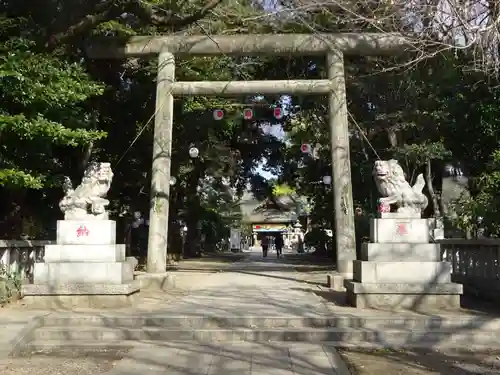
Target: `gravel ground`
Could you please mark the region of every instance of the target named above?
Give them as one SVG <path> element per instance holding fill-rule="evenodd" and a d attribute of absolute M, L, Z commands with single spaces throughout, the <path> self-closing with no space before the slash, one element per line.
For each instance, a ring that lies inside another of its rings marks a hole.
<path fill-rule="evenodd" d="M 0 374 L 5 375 L 29 375 L 33 374 L 42 375 L 87 375 L 102 374 L 111 370 L 118 361 L 126 354 L 126 350 L 110 350 L 106 349 L 100 350 L 85 350 L 69 349 L 67 350 L 26 352 L 13 358 L 0 359 Z"/>
<path fill-rule="evenodd" d="M 341 355 L 348 365 L 352 375 L 500 375 L 500 352 L 479 353 L 467 352 L 444 352 L 417 350 L 413 351 L 380 350 L 338 349 Z"/>

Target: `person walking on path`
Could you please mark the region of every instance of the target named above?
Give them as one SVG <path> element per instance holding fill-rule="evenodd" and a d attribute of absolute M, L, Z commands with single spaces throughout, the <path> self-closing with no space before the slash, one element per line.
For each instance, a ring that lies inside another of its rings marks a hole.
<path fill-rule="evenodd" d="M 281 258 L 279 257 L 281 256 L 284 243 L 284 241 L 281 233 L 278 233 L 275 239 L 275 244 L 277 256 L 277 258 Z"/>
<path fill-rule="evenodd" d="M 132 216 L 132 220 L 127 226 L 125 232 L 125 241 L 127 252 L 127 256 L 131 256 L 139 258 L 144 257 L 147 250 L 147 235 L 147 226 L 146 221 L 142 215 L 141 211 L 135 211 Z"/>
<path fill-rule="evenodd" d="M 263 257 L 267 257 L 269 246 L 269 240 L 267 236 L 264 236 L 261 241 L 261 245 L 263 253 Z"/>

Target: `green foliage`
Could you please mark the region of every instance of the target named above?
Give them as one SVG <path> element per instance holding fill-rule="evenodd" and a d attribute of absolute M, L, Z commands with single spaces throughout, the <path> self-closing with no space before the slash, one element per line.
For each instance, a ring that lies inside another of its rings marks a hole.
<path fill-rule="evenodd" d="M 317 249 L 325 249 L 326 244 L 331 240 L 328 236 L 325 231 L 320 228 L 313 228 L 312 230 L 307 233 L 306 234 L 304 238 L 304 242 L 307 247 L 313 247 Z"/>
<path fill-rule="evenodd" d="M 21 279 L 20 274 L 8 271 L 4 265 L 0 265 L 0 306 L 3 306 L 8 303 L 19 297 L 21 290 L 22 283 Z"/>
<path fill-rule="evenodd" d="M 278 184 L 273 187 L 273 195 L 278 196 L 276 197 L 283 196 L 290 196 L 293 194 L 295 194 L 295 189 L 286 184 Z"/>
<path fill-rule="evenodd" d="M 17 187 L 21 187 L 33 189 L 40 189 L 44 187 L 45 176 L 34 176 L 25 172 L 21 170 L 9 169 L 0 169 L 0 185 L 5 186 Z"/>
<path fill-rule="evenodd" d="M 200 12 L 201 6 L 198 0 L 179 3 L 122 1 L 118 2 L 70 3 L 42 0 L 36 3 L 5 1 L 0 6 L 0 48 L 3 52 L 0 61 L 0 93 L 2 100 L 0 111 L 0 133 L 3 141 L 0 150 L 0 183 L 9 198 L 4 207 L 0 207 L 4 220 L 0 219 L 0 224 L 12 229 L 10 221 L 25 221 L 33 214 L 27 204 L 38 199 L 41 205 L 54 212 L 48 222 L 53 222 L 58 212 L 57 205 L 61 191 L 53 188 L 60 183 L 62 175 L 68 175 L 77 182 L 88 159 L 111 160 L 115 175 L 114 182 L 110 195 L 112 212 L 116 214 L 137 209 L 148 212 L 149 178 L 152 137 L 151 116 L 154 112 L 156 65 L 154 61 L 108 62 L 88 60 L 83 51 L 82 40 L 95 35 L 116 35 L 123 36 L 166 33 L 194 26 L 198 33 L 204 32 L 204 22 L 196 23 L 198 19 L 208 18 L 211 32 L 237 26 L 239 14 L 255 15 L 261 11 L 244 3 L 222 2 L 221 6 L 238 13 L 225 12 L 223 17 Z M 172 159 L 172 174 L 179 181 L 172 188 L 172 222 L 203 212 L 202 225 L 194 225 L 206 232 L 216 227 L 224 231 L 240 219 L 231 195 L 215 193 L 223 176 L 238 188 L 236 194 L 241 194 L 265 150 L 266 137 L 260 137 L 262 130 L 245 122 L 237 112 L 228 110 L 224 121 L 215 121 L 212 116 L 212 108 L 226 108 L 236 102 L 240 103 L 247 98 L 224 99 L 197 97 L 176 101 L 174 144 Z M 178 80 L 226 80 L 252 76 L 252 64 L 238 66 L 238 59 L 222 58 L 192 58 L 177 65 Z M 214 177 L 210 194 L 202 199 L 196 199 L 199 183 L 207 176 Z M 194 163 L 186 152 L 193 144 L 200 150 L 200 158 Z M 190 214 L 181 211 L 189 206 Z"/>
<path fill-rule="evenodd" d="M 425 141 L 419 144 L 405 144 L 399 147 L 394 148 L 394 154 L 397 159 L 409 159 L 415 166 L 422 166 L 426 164 L 427 160 L 449 160 L 452 155 L 451 151 L 446 149 L 443 143 L 439 142 L 433 142 Z"/>
<path fill-rule="evenodd" d="M 198 0 L 179 2 L 150 1 L 70 2 L 47 0 L 16 2 L 9 0 L 0 4 L 0 138 L 0 188 L 2 195 L 0 226 L 24 228 L 34 215 L 39 222 L 55 222 L 61 191 L 56 188 L 65 174 L 78 181 L 89 158 L 111 161 L 115 176 L 109 196 L 114 215 L 135 210 L 148 211 L 153 128 L 151 118 L 155 111 L 156 62 L 147 60 L 91 61 L 83 51 L 84 42 L 89 36 L 102 35 L 194 34 L 280 32 L 311 32 L 311 25 L 323 32 L 375 31 L 372 25 L 351 21 L 342 8 L 307 12 L 298 20 L 291 15 L 269 19 L 258 6 L 249 1 L 222 1 L 214 13 L 196 13 L 202 8 Z M 413 56 L 405 54 L 392 59 L 371 57 L 346 57 L 347 87 L 351 141 L 350 145 L 354 202 L 368 214 L 375 212 L 376 193 L 371 175 L 372 163 L 378 158 L 397 157 L 410 177 L 431 159 L 435 191 L 440 192 L 440 168 L 444 162 L 460 161 L 470 175 L 471 197 L 457 205 L 458 226 L 471 230 L 481 216 L 490 234 L 500 234 L 500 126 L 499 83 L 492 77 L 465 69 L 471 59 L 465 54 L 438 55 L 412 67 L 406 64 Z M 241 104 L 251 102 L 252 97 L 218 98 L 176 98 L 172 156 L 172 175 L 177 179 L 171 190 L 171 238 L 176 238 L 180 221 L 188 223 L 191 243 L 199 243 L 202 233 L 212 245 L 242 219 L 236 200 L 249 183 L 258 198 L 286 195 L 308 197 L 307 209 L 313 226 L 332 228 L 333 206 L 332 187 L 322 184 L 322 178 L 332 174 L 327 102 L 325 97 L 292 97 L 292 106 L 284 119 L 277 122 L 268 110 L 256 108 L 256 121 L 244 121 L 241 115 Z M 222 56 L 179 60 L 176 67 L 177 80 L 321 79 L 327 76 L 323 57 L 237 58 Z M 370 12 L 379 14 L 386 27 L 401 27 L 384 5 Z M 262 126 L 278 123 L 288 132 L 285 141 L 264 132 Z M 312 158 L 299 152 L 300 143 L 321 144 L 319 158 Z M 265 169 L 277 175 L 277 181 L 266 181 L 255 172 L 261 160 L 267 161 Z M 213 120 L 211 111 L 222 107 L 227 115 L 220 121 Z M 194 145 L 200 150 L 200 158 L 191 161 L 188 151 Z M 266 96 L 263 100 L 271 105 L 279 103 L 280 97 Z M 359 222 L 358 232 L 365 232 L 365 223 Z M 53 212 L 42 220 L 42 212 Z"/>
<path fill-rule="evenodd" d="M 459 228 L 470 235 L 475 236 L 482 230 L 484 230 L 484 235 L 500 236 L 500 199 L 497 192 L 500 191 L 500 144 L 498 144 L 499 149 L 493 152 L 490 161 L 485 170 L 480 176 L 473 179 L 474 186 L 473 195 L 460 197 L 454 204 L 454 209 L 456 214 L 453 218 L 454 224 Z"/>
<path fill-rule="evenodd" d="M 107 133 L 93 128 L 95 124 L 91 119 L 92 114 L 85 102 L 91 98 L 102 94 L 103 87 L 92 80 L 80 64 L 70 63 L 46 53 L 38 53 L 33 51 L 36 47 L 34 42 L 21 38 L 8 38 L 0 47 L 2 54 L 0 58 L 0 96 L 2 103 L 0 111 L 0 133 L 3 141 L 0 150 L 0 185 L 21 188 L 39 189 L 52 185 L 54 175 L 63 172 L 61 166 L 72 147 L 84 146 L 103 138 Z"/>
<path fill-rule="evenodd" d="M 493 78 L 463 68 L 469 58 L 464 54 L 457 57 L 440 55 L 412 68 L 394 69 L 380 72 L 386 65 L 377 58 L 355 58 L 347 62 L 349 114 L 351 137 L 350 141 L 353 187 L 355 206 L 362 208 L 364 213 L 374 213 L 376 209 L 375 202 L 377 196 L 371 176 L 372 163 L 378 158 L 398 158 L 411 181 L 431 160 L 433 168 L 431 179 L 438 198 L 440 194 L 443 163 L 460 161 L 463 168 L 470 176 L 472 196 L 467 204 L 461 202 L 459 217 L 478 226 L 474 218 L 481 217 L 490 234 L 499 234 L 499 200 L 496 193 L 499 187 L 498 166 L 495 162 L 495 152 L 500 149 L 500 125 L 497 120 L 500 116 L 499 85 Z M 293 185 L 299 194 L 308 196 L 313 205 L 311 215 L 312 223 L 327 227 L 331 227 L 332 207 L 331 190 L 320 183 L 322 176 L 331 175 L 330 143 L 325 102 L 321 99 L 293 98 L 293 103 L 301 106 L 300 111 L 294 111 L 285 120 L 289 146 L 282 149 L 280 183 Z M 283 75 L 283 65 L 291 68 L 285 73 L 295 78 L 300 73 L 302 78 L 321 78 L 325 76 L 324 62 L 309 60 L 309 64 L 314 63 L 317 67 L 304 73 L 305 69 L 279 61 L 270 62 L 263 70 Z M 302 143 L 321 144 L 322 148 L 318 160 L 302 155 L 296 146 Z M 404 64 L 408 56 L 403 56 L 391 62 Z"/>

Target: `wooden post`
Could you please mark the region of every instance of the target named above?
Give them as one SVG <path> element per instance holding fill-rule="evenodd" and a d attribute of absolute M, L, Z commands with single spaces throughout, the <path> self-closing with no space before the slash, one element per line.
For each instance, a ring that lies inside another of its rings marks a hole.
<path fill-rule="evenodd" d="M 168 235 L 171 156 L 174 100 L 171 90 L 175 77 L 175 62 L 173 54 L 162 50 L 158 57 L 158 64 L 155 119 L 152 161 L 151 188 L 149 224 L 147 261 L 147 273 L 162 273 L 166 270 Z"/>
<path fill-rule="evenodd" d="M 350 155 L 346 92 L 343 53 L 339 51 L 332 51 L 327 56 L 328 77 L 331 82 L 331 91 L 329 95 L 329 120 L 331 139 L 331 150 L 334 204 L 337 268 L 338 272 L 347 275 L 352 274 L 352 264 L 356 257 L 356 246 L 351 176 Z"/>

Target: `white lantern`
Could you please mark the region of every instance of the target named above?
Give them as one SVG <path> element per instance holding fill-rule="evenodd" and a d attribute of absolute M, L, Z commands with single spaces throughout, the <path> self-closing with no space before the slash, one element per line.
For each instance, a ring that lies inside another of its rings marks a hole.
<path fill-rule="evenodd" d="M 330 185 L 332 181 L 332 180 L 331 176 L 323 176 L 323 179 L 322 180 L 324 185 Z"/>
<path fill-rule="evenodd" d="M 253 117 L 253 110 L 250 108 L 245 108 L 243 112 L 243 118 L 246 120 L 251 120 Z"/>
<path fill-rule="evenodd" d="M 176 178 L 174 176 L 170 176 L 170 182 L 169 182 L 171 186 L 174 186 L 176 183 Z"/>
<path fill-rule="evenodd" d="M 283 118 L 283 112 L 282 108 L 278 107 L 277 107 L 273 109 L 273 114 L 276 119 L 279 120 Z"/>
<path fill-rule="evenodd" d="M 191 147 L 189 150 L 189 156 L 192 158 L 197 158 L 199 155 L 199 150 L 195 147 Z"/>
<path fill-rule="evenodd" d="M 303 143 L 305 144 L 302 144 L 300 149 L 303 154 L 310 154 L 311 152 L 311 145 L 307 143 Z"/>
<path fill-rule="evenodd" d="M 224 118 L 224 114 L 223 110 L 219 109 L 215 109 L 213 112 L 213 116 L 215 120 L 222 120 L 223 116 Z"/>

